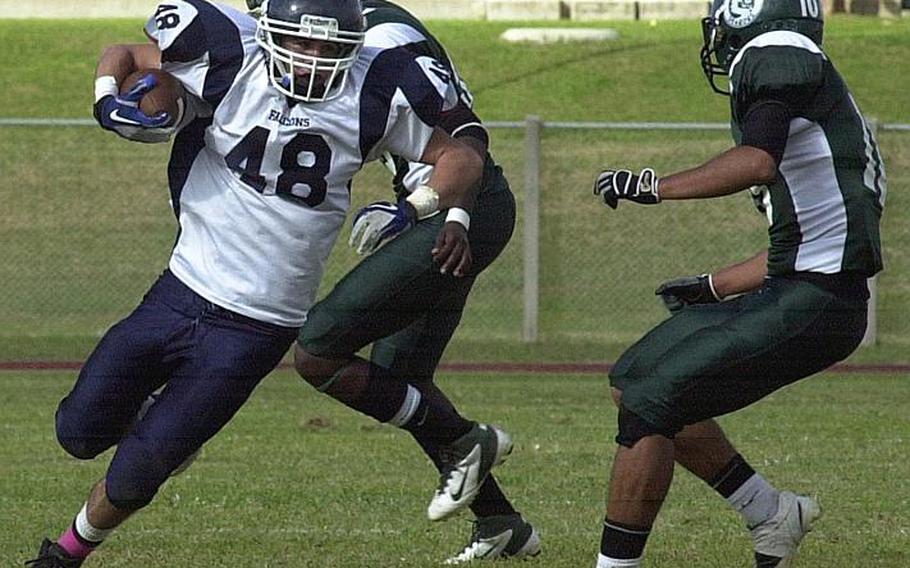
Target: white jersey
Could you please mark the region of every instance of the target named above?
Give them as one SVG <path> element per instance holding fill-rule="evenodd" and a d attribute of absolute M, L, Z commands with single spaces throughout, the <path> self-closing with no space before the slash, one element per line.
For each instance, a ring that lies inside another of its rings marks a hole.
<path fill-rule="evenodd" d="M 161 48 L 163 69 L 177 77 L 193 100 L 197 116 L 180 130 L 174 142 L 168 173 L 173 207 L 181 229 L 169 263 L 170 270 L 191 289 L 213 303 L 256 319 L 288 327 L 301 327 L 316 296 L 324 265 L 349 209 L 351 180 L 364 163 L 388 151 L 414 161 L 421 157 L 440 114 L 455 105 L 458 92 L 437 62 L 399 50 L 363 49 L 340 97 L 324 103 L 295 103 L 271 87 L 266 52 L 255 42 L 256 20 L 241 11 L 204 0 L 174 0 L 161 5 L 146 25 L 146 32 Z"/>

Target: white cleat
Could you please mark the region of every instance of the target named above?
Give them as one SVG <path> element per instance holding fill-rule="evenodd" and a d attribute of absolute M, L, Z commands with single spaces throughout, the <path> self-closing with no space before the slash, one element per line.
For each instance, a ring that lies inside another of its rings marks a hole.
<path fill-rule="evenodd" d="M 770 519 L 752 528 L 751 532 L 755 545 L 755 568 L 788 568 L 792 566 L 801 541 L 812 528 L 813 523 L 821 516 L 821 507 L 812 497 L 800 496 L 784 491 L 779 494 L 779 505 L 777 513 Z"/>
<path fill-rule="evenodd" d="M 469 505 L 474 499 L 487 476 L 493 467 L 502 463 L 512 451 L 512 441 L 509 434 L 491 425 L 476 424 L 471 430 L 446 448 L 443 457 L 444 466 L 440 478 L 440 483 L 428 507 L 427 514 L 431 522 L 445 519 Z"/>
<path fill-rule="evenodd" d="M 509 558 L 519 559 L 537 556 L 540 552 L 540 540 L 539 535 L 535 528 L 518 514 L 479 518 L 476 522 L 469 543 L 461 553 L 446 560 L 445 564 L 450 565 L 462 564 L 478 560 L 489 560 Z"/>

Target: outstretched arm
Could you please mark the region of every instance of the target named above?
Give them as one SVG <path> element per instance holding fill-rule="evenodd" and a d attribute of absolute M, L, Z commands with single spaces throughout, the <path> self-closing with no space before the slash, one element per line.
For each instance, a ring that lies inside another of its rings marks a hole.
<path fill-rule="evenodd" d="M 643 204 L 655 204 L 665 200 L 697 199 L 724 196 L 757 185 L 770 184 L 776 180 L 778 167 L 783 158 L 789 135 L 789 128 L 793 113 L 785 103 L 775 100 L 763 100 L 752 105 L 741 122 L 742 140 L 740 145 L 724 152 L 700 166 L 664 177 L 659 177 L 652 168 L 645 168 L 637 175 L 630 170 L 618 169 L 607 169 L 602 171 L 595 182 L 594 193 L 602 198 L 605 204 L 614 209 L 620 200 L 628 200 Z"/>
<path fill-rule="evenodd" d="M 735 193 L 749 187 L 773 182 L 776 176 L 777 166 L 772 156 L 765 150 L 751 146 L 738 146 L 719 155 L 702 165 L 660 179 L 659 192 L 660 200 L 673 200 L 707 198 L 716 197 Z"/>

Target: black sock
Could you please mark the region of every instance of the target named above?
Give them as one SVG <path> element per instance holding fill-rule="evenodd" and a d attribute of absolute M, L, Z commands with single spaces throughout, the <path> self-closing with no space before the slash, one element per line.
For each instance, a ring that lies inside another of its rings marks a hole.
<path fill-rule="evenodd" d="M 740 454 L 736 454 L 708 483 L 713 488 L 725 499 L 729 497 L 757 472 L 748 464 Z"/>
<path fill-rule="evenodd" d="M 337 382 L 324 391 L 342 401 L 348 406 L 384 423 L 390 423 L 409 431 L 423 445 L 422 439 L 431 444 L 444 445 L 452 443 L 471 429 L 474 423 L 461 417 L 451 403 L 436 389 L 423 392 L 417 387 L 401 380 L 392 375 L 390 371 L 370 362 L 368 376 L 356 399 L 347 402 L 333 394 L 333 389 L 343 388 Z"/>
<path fill-rule="evenodd" d="M 409 385 L 392 377 L 387 370 L 370 363 L 369 368 L 369 375 L 361 393 L 353 402 L 345 403 L 350 407 L 371 417 L 383 423 L 389 422 L 400 410 L 408 395 Z"/>
<path fill-rule="evenodd" d="M 651 527 L 636 527 L 616 522 L 605 518 L 600 551 L 605 556 L 615 559 L 636 559 L 641 558 Z"/>
<path fill-rule="evenodd" d="M 462 417 L 454 406 L 439 389 L 434 387 L 423 388 L 417 387 L 420 393 L 420 401 L 412 417 L 400 427 L 410 432 L 425 450 L 429 447 L 446 445 L 450 444 L 471 430 L 475 423 Z M 435 463 L 438 458 L 431 456 Z"/>
<path fill-rule="evenodd" d="M 476 497 L 470 506 L 471 510 L 477 518 L 481 518 L 498 515 L 509 515 L 516 514 L 515 510 L 504 494 L 493 476 L 489 475 L 482 485 Z"/>

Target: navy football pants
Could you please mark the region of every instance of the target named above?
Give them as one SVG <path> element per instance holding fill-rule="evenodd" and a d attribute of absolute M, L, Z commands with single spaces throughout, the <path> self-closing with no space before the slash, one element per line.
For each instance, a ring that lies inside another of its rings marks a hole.
<path fill-rule="evenodd" d="M 296 336 L 296 329 L 280 327 L 248 318 L 219 307 L 195 294 L 167 270 L 148 292 L 136 310 L 106 333 L 84 366 L 72 391 L 60 403 L 56 417 L 57 438 L 65 450 L 79 459 L 91 459 L 114 445 L 118 445 L 106 476 L 107 497 L 116 507 L 131 510 L 148 504 L 170 473 L 223 427 L 243 405 L 262 378 L 279 363 Z M 137 412 L 148 395 L 165 386 L 144 418 L 133 427 Z"/>

